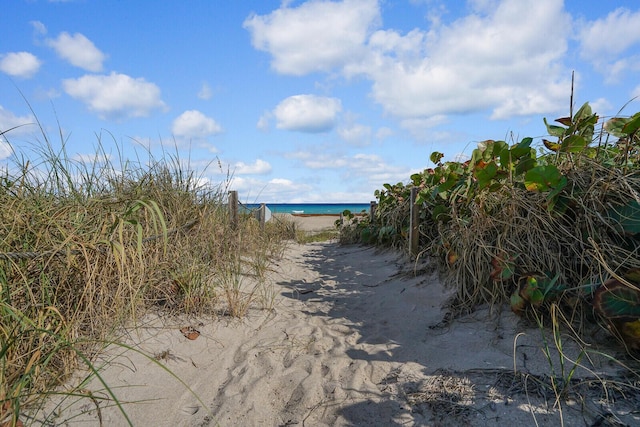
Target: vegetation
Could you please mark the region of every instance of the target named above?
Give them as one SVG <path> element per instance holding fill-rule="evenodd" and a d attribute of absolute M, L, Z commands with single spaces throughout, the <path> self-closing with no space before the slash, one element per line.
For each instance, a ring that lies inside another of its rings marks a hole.
<path fill-rule="evenodd" d="M 56 151 L 43 130 L 45 141 L 35 148 L 32 156 L 16 153 L 0 177 L 0 348 L 0 426 L 20 425 L 20 415 L 65 381 L 80 363 L 93 372 L 92 360 L 102 343 L 111 342 L 117 328 L 134 323 L 150 309 L 168 313 L 207 314 L 241 316 L 255 303 L 269 309 L 269 294 L 264 278 L 272 259 L 281 256 L 287 239 L 295 238 L 295 227 L 285 222 L 268 223 L 263 231 L 251 215 L 243 215 L 235 227 L 230 222 L 225 199 L 229 174 L 221 186 L 206 185 L 206 181 L 185 167 L 177 155 L 156 159 L 151 154 L 145 163 L 120 160 L 117 166 L 99 143 L 96 158 L 90 163 L 73 160 L 64 148 Z M 79 389 L 68 393 L 79 395 L 85 393 Z"/>
<path fill-rule="evenodd" d="M 344 230 L 340 239 L 406 248 L 409 223 L 411 190 L 417 193 L 415 203 L 420 209 L 419 236 L 419 256 L 432 255 L 441 268 L 443 281 L 456 291 L 450 306 L 455 313 L 486 303 L 494 306 L 507 302 L 515 313 L 533 318 L 553 312 L 556 320 L 559 314 L 581 334 L 602 322 L 629 351 L 640 349 L 640 114 L 601 119 L 585 103 L 578 111 L 551 123 L 544 121 L 549 137 L 535 148 L 531 137 L 512 142 L 488 140 L 480 143 L 466 162 L 442 161 L 444 155 L 435 151 L 430 159 L 436 166 L 411 176 L 409 183 L 387 184 L 375 193 L 378 203 L 374 218 L 366 218 Z"/>

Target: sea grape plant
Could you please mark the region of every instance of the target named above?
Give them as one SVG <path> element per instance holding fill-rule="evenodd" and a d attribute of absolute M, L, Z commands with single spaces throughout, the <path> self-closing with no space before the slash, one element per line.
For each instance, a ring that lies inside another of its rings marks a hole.
<path fill-rule="evenodd" d="M 482 302 L 511 301 L 514 311 L 538 310 L 555 305 L 564 298 L 573 311 L 580 304 L 590 306 L 596 292 L 595 312 L 604 319 L 613 318 L 615 312 L 628 309 L 628 323 L 634 326 L 640 323 L 636 302 L 630 302 L 627 308 L 618 296 L 633 295 L 633 301 L 640 300 L 635 290 L 629 291 L 629 281 L 612 291 L 601 290 L 607 274 L 622 274 L 627 271 L 640 271 L 640 197 L 640 112 L 628 117 L 617 116 L 602 122 L 586 102 L 573 114 L 550 121 L 543 119 L 548 134 L 535 146 L 533 138 L 525 137 L 518 141 L 488 140 L 480 142 L 466 161 L 445 161 L 443 152 L 433 152 L 429 159 L 433 166 L 412 175 L 407 183 L 386 184 L 374 193 L 378 203 L 375 216 L 360 228 L 361 241 L 396 246 L 406 245 L 410 206 L 409 199 L 412 189 L 417 189 L 416 203 L 420 208 L 420 253 L 433 255 L 442 262 L 446 282 L 458 289 L 457 301 L 466 307 Z M 593 276 L 604 278 L 594 282 Z"/>

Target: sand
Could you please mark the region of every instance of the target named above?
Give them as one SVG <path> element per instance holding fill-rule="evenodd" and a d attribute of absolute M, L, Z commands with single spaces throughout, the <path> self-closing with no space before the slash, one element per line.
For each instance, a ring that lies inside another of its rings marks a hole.
<path fill-rule="evenodd" d="M 311 215 L 297 214 L 294 215 L 290 214 L 276 214 L 277 217 L 283 217 L 293 221 L 296 223 L 298 229 L 311 233 L 316 233 L 321 231 L 332 230 L 336 229 L 335 222 L 340 219 L 340 215 L 325 215 L 315 214 Z"/>
<path fill-rule="evenodd" d="M 291 245 L 269 279 L 276 296 L 271 310 L 252 308 L 244 319 L 221 318 L 179 319 L 153 315 L 129 330 L 125 340 L 133 349 L 109 346 L 98 359 L 101 376 L 119 398 L 133 426 L 496 426 L 519 425 L 594 425 L 606 415 L 620 418 L 630 425 L 640 425 L 640 415 L 635 412 L 637 401 L 620 399 L 614 407 L 602 398 L 597 384 L 584 402 L 572 400 L 554 408 L 554 395 L 537 380 L 550 372 L 550 361 L 543 355 L 540 330 L 526 325 L 507 310 L 499 314 L 484 308 L 446 323 L 442 306 L 449 295 L 427 263 L 412 264 L 400 253 L 361 246 L 341 246 L 334 242 Z M 102 383 L 94 379 L 84 387 L 97 399 L 66 399 L 55 409 L 53 400 L 37 415 L 39 421 L 47 415 L 52 425 L 98 425 L 115 426 L 128 424 L 119 409 L 110 401 Z M 613 368 L 594 356 L 592 361 L 582 360 L 591 371 L 579 368 L 575 378 L 591 377 Z M 189 326 L 201 333 L 195 340 L 188 340 L 179 329 Z M 570 358 L 578 355 L 567 339 L 564 348 Z M 559 362 L 551 361 L 559 373 Z"/>

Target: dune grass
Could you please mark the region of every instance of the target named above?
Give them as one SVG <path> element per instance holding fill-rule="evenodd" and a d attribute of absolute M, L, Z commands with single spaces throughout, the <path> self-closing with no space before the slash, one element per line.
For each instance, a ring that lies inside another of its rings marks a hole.
<path fill-rule="evenodd" d="M 237 229 L 230 226 L 226 199 L 230 175 L 221 170 L 222 183 L 214 186 L 190 169 L 177 155 L 166 154 L 159 159 L 146 152 L 146 161 L 111 158 L 99 139 L 95 158 L 89 162 L 74 159 L 65 149 L 64 143 L 56 149 L 43 130 L 44 140 L 27 153 L 15 152 L 0 174 L 0 363 L 0 426 L 20 424 L 22 414 L 62 383 L 82 364 L 91 371 L 91 362 L 103 343 L 112 342 L 115 329 L 134 323 L 150 310 L 161 310 L 164 314 L 219 315 L 242 316 L 251 305 L 266 308 L 273 304 L 273 293 L 266 289 L 264 278 L 272 260 L 282 255 L 287 240 L 295 237 L 295 227 L 289 224 L 269 224 L 262 230 L 250 215 L 241 216 Z"/>

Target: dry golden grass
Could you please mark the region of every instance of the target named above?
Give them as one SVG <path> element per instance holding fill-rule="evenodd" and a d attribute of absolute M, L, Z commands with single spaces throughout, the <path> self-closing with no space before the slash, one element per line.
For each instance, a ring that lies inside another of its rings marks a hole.
<path fill-rule="evenodd" d="M 272 260 L 282 254 L 286 240 L 296 236 L 291 224 L 269 224 L 262 230 L 250 215 L 241 216 L 238 227 L 231 227 L 226 202 L 227 179 L 218 187 L 199 186 L 200 177 L 183 166 L 178 156 L 150 160 L 146 165 L 121 160 L 117 167 L 100 148 L 93 164 L 79 163 L 68 157 L 64 150 L 55 151 L 48 142 L 29 160 L 14 154 L 13 161 L 0 176 L 0 289 L 0 425 L 18 422 L 21 413 L 67 379 L 80 363 L 89 364 L 102 342 L 112 339 L 116 328 L 133 322 L 149 310 L 161 310 L 168 314 L 226 314 L 241 317 L 253 303 L 269 306 L 272 296 L 264 287 L 265 274 Z M 249 276 L 253 285 L 249 288 L 242 285 Z"/>

